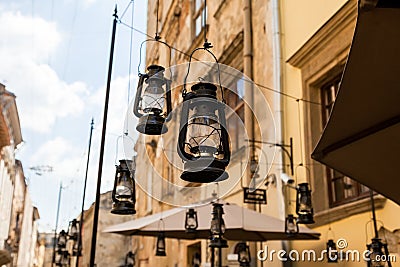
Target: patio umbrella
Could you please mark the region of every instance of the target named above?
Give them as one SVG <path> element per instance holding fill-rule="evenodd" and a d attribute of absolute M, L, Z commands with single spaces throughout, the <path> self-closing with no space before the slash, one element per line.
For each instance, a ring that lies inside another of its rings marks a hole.
<path fill-rule="evenodd" d="M 398 189 L 400 184 L 399 166 L 400 162 L 400 54 L 399 44 L 400 40 L 400 1 L 385 0 L 375 1 L 364 1 L 360 2 L 377 2 L 376 6 L 368 10 L 360 8 L 353 40 L 350 52 L 334 106 L 325 129 L 312 155 L 314 159 L 354 179 L 390 199 L 400 204 L 400 194 Z"/>
<path fill-rule="evenodd" d="M 223 208 L 225 213 L 223 216 L 226 227 L 224 238 L 231 240 L 261 241 L 274 240 L 314 239 L 319 239 L 319 233 L 304 227 L 300 227 L 299 233 L 290 238 L 285 232 L 285 222 L 279 219 L 233 204 L 220 202 L 224 204 Z M 198 220 L 198 227 L 196 233 L 186 233 L 185 228 L 185 220 L 186 208 L 177 208 L 171 209 L 165 212 L 155 214 L 112 226 L 106 229 L 105 232 L 127 235 L 157 236 L 161 226 L 160 219 L 164 220 L 162 228 L 165 232 L 165 237 L 180 239 L 208 239 L 210 236 L 210 226 L 212 207 L 212 203 L 196 208 Z"/>

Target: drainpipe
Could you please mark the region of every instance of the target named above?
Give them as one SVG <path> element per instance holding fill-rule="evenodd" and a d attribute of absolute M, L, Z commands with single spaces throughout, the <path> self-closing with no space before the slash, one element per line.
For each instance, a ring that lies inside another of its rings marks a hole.
<path fill-rule="evenodd" d="M 243 71 L 245 76 L 252 81 L 254 77 L 253 72 L 253 43 L 252 20 L 252 15 L 251 0 L 243 0 L 243 13 L 244 17 L 243 34 L 244 38 L 243 45 Z M 255 139 L 254 118 L 252 109 L 254 109 L 254 90 L 252 82 L 244 82 L 244 99 L 246 104 L 244 108 L 245 124 L 245 128 L 247 132 L 248 139 L 253 140 Z M 253 259 L 251 262 L 251 267 L 257 266 L 257 242 L 250 242 L 249 246 L 252 253 L 251 258 Z M 252 174 L 247 166 L 246 176 L 247 184 L 251 181 Z M 254 146 L 250 146 L 250 151 L 249 155 L 251 160 L 255 157 L 255 150 Z M 256 210 L 256 206 L 255 204 L 249 207 Z"/>
<path fill-rule="evenodd" d="M 273 81 L 274 89 L 280 92 L 283 90 L 282 81 L 282 74 L 283 70 L 282 65 L 283 59 L 281 47 L 282 47 L 281 37 L 280 14 L 280 0 L 271 0 L 272 12 L 272 20 L 273 34 L 272 38 L 273 42 Z M 278 143 L 285 143 L 284 126 L 284 118 L 283 114 L 284 98 L 279 94 L 275 94 L 274 99 L 274 108 L 275 130 L 276 137 L 278 138 Z M 285 220 L 287 213 L 286 201 L 284 194 L 284 186 L 281 179 L 277 179 L 277 185 L 279 202 L 278 206 L 280 219 Z M 283 166 L 276 170 L 277 176 L 281 176 L 284 171 L 283 163 L 285 162 L 285 155 L 282 151 L 279 158 L 277 156 L 277 166 Z M 286 251 L 291 251 L 291 245 L 290 241 L 282 241 L 282 249 Z M 288 261 L 281 264 L 285 267 L 291 267 L 292 263 Z"/>

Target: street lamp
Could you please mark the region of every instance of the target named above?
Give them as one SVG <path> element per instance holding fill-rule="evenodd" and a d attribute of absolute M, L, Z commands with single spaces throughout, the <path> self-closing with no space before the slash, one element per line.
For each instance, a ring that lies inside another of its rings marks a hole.
<path fill-rule="evenodd" d="M 135 206 L 136 199 L 135 190 L 134 171 L 132 167 L 133 160 L 119 160 L 120 164 L 116 167 L 116 171 L 113 191 L 112 192 L 112 197 L 113 201 L 111 213 L 116 214 L 123 215 L 134 214 L 136 213 Z"/>
<path fill-rule="evenodd" d="M 338 253 L 337 249 L 336 244 L 333 239 L 329 239 L 327 242 L 326 247 L 328 258 L 328 263 L 337 263 L 338 261 Z"/>
<path fill-rule="evenodd" d="M 178 153 L 184 162 L 184 171 L 181 175 L 181 179 L 189 182 L 206 183 L 221 181 L 227 179 L 228 175 L 225 169 L 229 163 L 230 159 L 229 137 L 226 128 L 225 108 L 223 103 L 217 100 L 217 88 L 214 84 L 201 82 L 191 86 L 191 92 L 182 94 L 183 98 L 183 105 L 181 113 L 180 130 L 178 140 Z"/>
<path fill-rule="evenodd" d="M 296 208 L 296 212 L 298 216 L 298 221 L 296 221 L 300 224 L 313 224 L 314 222 L 313 215 L 313 211 L 311 195 L 311 191 L 309 188 L 309 184 L 307 183 L 302 183 L 298 185 L 297 189 Z"/>
<path fill-rule="evenodd" d="M 235 252 L 238 256 L 238 261 L 241 267 L 250 267 L 251 257 L 249 246 L 245 243 L 247 242 L 240 242 L 236 245 L 235 250 Z"/>
<path fill-rule="evenodd" d="M 136 128 L 138 132 L 149 135 L 159 135 L 165 133 L 168 129 L 164 124 L 166 118 L 171 111 L 171 96 L 170 87 L 171 81 L 164 77 L 164 67 L 156 65 L 151 65 L 147 68 L 148 72 L 144 74 L 139 74 L 139 80 L 134 105 L 134 113 L 139 119 L 138 123 Z"/>
<path fill-rule="evenodd" d="M 195 209 L 191 208 L 186 212 L 185 224 L 185 228 L 187 233 L 195 233 L 198 226 L 198 222 L 197 213 Z"/>
<path fill-rule="evenodd" d="M 299 226 L 298 226 L 296 218 L 291 214 L 290 214 L 286 217 L 285 224 L 285 233 L 290 237 L 292 237 L 296 235 L 299 231 Z"/>
<path fill-rule="evenodd" d="M 213 209 L 212 214 L 213 216 L 210 229 L 211 233 L 210 243 L 209 247 L 214 248 L 227 248 L 228 246 L 227 242 L 224 238 L 223 240 L 223 235 L 225 232 L 225 224 L 222 216 L 224 213 L 223 208 L 223 204 L 215 203 L 213 203 Z"/>
<path fill-rule="evenodd" d="M 166 256 L 166 250 L 165 235 L 164 231 L 159 231 L 157 239 L 156 248 L 156 256 Z"/>
<path fill-rule="evenodd" d="M 79 223 L 76 219 L 72 219 L 74 220 L 70 221 L 68 229 L 68 235 L 69 239 L 76 241 L 78 238 L 79 230 Z"/>

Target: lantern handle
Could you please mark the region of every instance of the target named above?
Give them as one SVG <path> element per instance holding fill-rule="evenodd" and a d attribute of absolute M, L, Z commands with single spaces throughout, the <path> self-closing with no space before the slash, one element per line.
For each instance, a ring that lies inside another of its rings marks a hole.
<path fill-rule="evenodd" d="M 184 99 L 187 93 L 186 85 L 187 83 L 187 79 L 189 75 L 191 63 L 193 56 L 194 53 L 200 50 L 204 50 L 208 52 L 213 58 L 217 64 L 218 76 L 218 80 L 221 93 L 222 101 L 224 104 L 225 102 L 224 93 L 222 87 L 221 81 L 220 68 L 218 60 L 216 57 L 209 49 L 211 46 L 206 43 L 205 43 L 203 47 L 199 47 L 193 50 L 190 55 L 188 65 L 188 69 L 184 79 L 182 94 L 182 96 Z"/>
<path fill-rule="evenodd" d="M 155 38 L 153 38 L 147 39 L 141 42 L 140 46 L 139 57 L 139 61 L 137 69 L 138 75 L 140 78 L 142 74 L 141 75 L 140 69 L 142 58 L 142 48 L 145 43 L 150 42 L 157 42 L 163 44 L 169 48 L 170 55 L 169 58 L 168 63 L 168 67 L 170 74 L 170 80 L 172 77 L 171 62 L 172 52 L 172 48 L 169 44 L 165 42 L 160 40 L 161 37 L 157 35 Z"/>
<path fill-rule="evenodd" d="M 296 166 L 295 171 L 295 176 L 296 186 L 298 182 L 298 174 L 297 169 L 300 167 L 306 168 L 305 169 L 307 173 L 306 174 L 306 180 L 310 187 L 310 191 L 312 189 L 311 184 L 311 179 L 310 181 L 311 173 L 311 172 L 309 168 L 302 163 L 300 163 L 300 164 Z"/>
<path fill-rule="evenodd" d="M 128 135 L 128 132 L 126 132 L 122 135 L 120 135 L 117 137 L 116 144 L 116 150 L 114 162 L 117 167 L 119 165 L 118 160 L 119 143 L 122 138 L 122 142 L 123 141 L 125 137 L 126 138 L 134 145 L 135 143 L 133 139 L 133 138 Z"/>

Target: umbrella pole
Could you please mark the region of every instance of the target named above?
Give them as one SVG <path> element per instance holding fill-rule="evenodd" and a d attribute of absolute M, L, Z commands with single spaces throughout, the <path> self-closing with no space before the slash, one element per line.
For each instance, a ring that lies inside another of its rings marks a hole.
<path fill-rule="evenodd" d="M 218 254 L 219 252 L 218 259 L 218 267 L 222 267 L 222 248 L 220 248 L 222 247 L 218 248 Z"/>
<path fill-rule="evenodd" d="M 213 246 L 211 249 L 211 267 L 215 267 L 215 249 Z"/>

